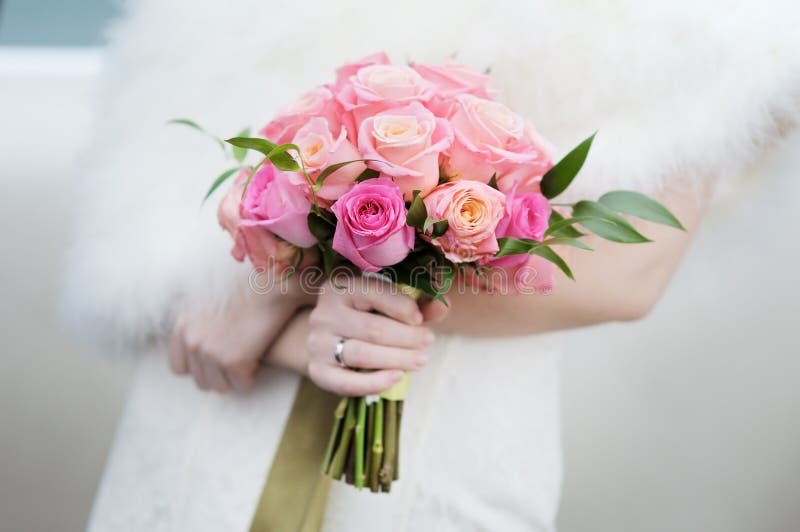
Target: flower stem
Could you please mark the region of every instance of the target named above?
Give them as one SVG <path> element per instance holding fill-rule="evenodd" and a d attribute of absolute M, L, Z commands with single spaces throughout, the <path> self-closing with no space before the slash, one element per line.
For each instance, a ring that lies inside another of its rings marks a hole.
<path fill-rule="evenodd" d="M 379 473 L 382 463 L 383 451 L 384 405 L 384 399 L 379 399 L 375 406 L 375 416 L 373 428 L 373 434 L 372 457 L 369 479 L 370 487 L 371 491 L 376 492 L 380 491 L 379 478 Z"/>
<path fill-rule="evenodd" d="M 367 415 L 366 434 L 364 452 L 365 457 L 364 472 L 364 480 L 365 484 L 369 484 L 369 475 L 371 470 L 372 458 L 372 449 L 374 442 L 375 409 L 375 403 L 371 403 L 367 405 Z"/>
<path fill-rule="evenodd" d="M 399 458 L 400 454 L 399 449 L 400 435 L 400 431 L 402 416 L 404 405 L 404 401 L 398 401 L 397 406 L 396 437 L 396 441 L 393 465 L 393 480 L 399 480 Z"/>
<path fill-rule="evenodd" d="M 385 451 L 383 459 L 383 464 L 380 474 L 380 479 L 383 490 L 389 493 L 393 477 L 394 461 L 397 450 L 397 401 L 386 400 L 386 411 L 385 419 L 386 425 L 385 429 L 386 441 Z"/>
<path fill-rule="evenodd" d="M 362 489 L 364 485 L 364 450 L 366 422 L 366 398 L 361 396 L 358 400 L 358 413 L 357 422 L 355 428 L 355 459 L 354 484 L 357 489 Z"/>
<path fill-rule="evenodd" d="M 345 461 L 348 456 L 351 437 L 352 439 L 353 431 L 356 422 L 355 409 L 355 401 L 347 397 L 347 408 L 344 421 L 344 425 L 340 441 L 333 458 L 330 468 L 330 476 L 335 479 L 340 479 L 344 471 Z"/>
<path fill-rule="evenodd" d="M 334 423 L 326 450 L 323 463 L 322 470 L 323 474 L 327 474 L 329 470 L 331 461 L 336 445 L 337 439 L 339 435 L 343 419 L 346 411 L 348 400 L 345 396 L 340 401 L 334 412 Z"/>

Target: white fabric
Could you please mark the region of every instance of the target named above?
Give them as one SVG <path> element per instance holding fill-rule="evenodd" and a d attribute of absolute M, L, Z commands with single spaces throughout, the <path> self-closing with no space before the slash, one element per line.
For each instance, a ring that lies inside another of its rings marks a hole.
<path fill-rule="evenodd" d="M 414 376 L 405 408 L 401 436 L 401 477 L 389 494 L 375 495 L 338 482 L 333 485 L 323 530 L 333 532 L 437 530 L 442 531 L 498 530 L 543 532 L 553 530 L 561 480 L 556 357 L 551 341 L 538 341 L 533 348 L 529 340 L 480 341 L 443 337 L 431 349 L 431 364 L 425 371 Z M 296 389 L 297 376 L 271 369 L 253 394 L 243 397 L 200 394 L 189 381 L 171 376 L 159 352 L 141 358 L 90 521 L 90 532 L 247 531 Z M 504 386 L 478 386 L 503 380 Z M 519 370 L 509 377 L 506 367 Z"/>
<path fill-rule="evenodd" d="M 794 1 L 672 2 L 539 0 L 499 2 L 490 0 L 374 2 L 360 1 L 287 1 L 137 0 L 113 31 L 96 135 L 75 188 L 76 238 L 67 267 L 65 315 L 79 328 L 110 344 L 140 345 L 167 332 L 175 309 L 185 304 L 216 306 L 245 281 L 249 269 L 229 258 L 230 239 L 216 226 L 213 202 L 201 209 L 198 204 L 209 182 L 226 164 L 206 139 L 163 123 L 172 117 L 189 116 L 221 135 L 232 135 L 244 125 L 260 126 L 275 110 L 315 84 L 329 80 L 336 65 L 384 48 L 395 58 L 437 62 L 456 51 L 460 60 L 479 68 L 490 66 L 506 102 L 530 119 L 563 152 L 595 130 L 601 131 L 576 191 L 590 196 L 614 186 L 656 191 L 660 186 L 687 187 L 700 178 L 733 176 L 800 118 L 800 22 Z M 335 532 L 378 528 L 363 521 L 387 523 L 386 530 L 550 530 L 553 522 L 560 482 L 555 354 L 546 339 L 470 340 L 452 337 L 434 347 L 431 366 L 413 382 L 403 436 L 404 478 L 390 497 L 376 498 L 336 488 L 325 527 Z M 141 360 L 91 522 L 91 530 L 246 530 L 294 391 L 296 378 L 279 372 L 268 375 L 253 395 L 243 398 L 206 395 L 168 374 L 159 348 Z M 354 512 L 355 499 L 368 498 L 371 510 Z"/>

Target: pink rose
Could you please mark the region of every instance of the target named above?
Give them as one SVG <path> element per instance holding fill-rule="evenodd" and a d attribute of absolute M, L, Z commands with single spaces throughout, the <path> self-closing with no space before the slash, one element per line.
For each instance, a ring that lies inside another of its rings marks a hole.
<path fill-rule="evenodd" d="M 358 141 L 359 149 L 365 159 L 371 160 L 366 165 L 392 178 L 402 191 L 407 201 L 411 200 L 414 190 L 421 190 L 424 197 L 439 181 L 440 154 L 453 143 L 453 133 L 447 121 L 436 117 L 418 102 L 412 102 L 411 104 L 385 111 L 365 120 L 359 131 Z"/>
<path fill-rule="evenodd" d="M 243 220 L 238 228 L 248 257 L 255 268 L 267 272 L 275 272 L 282 274 L 293 268 L 297 259 L 298 249 L 288 242 L 279 238 L 262 224 L 252 220 Z"/>
<path fill-rule="evenodd" d="M 331 90 L 327 87 L 321 86 L 306 93 L 297 101 L 281 110 L 278 115 L 261 130 L 259 134 L 276 143 L 281 144 L 289 142 L 300 128 L 313 117 L 321 117 L 326 119 L 332 131 L 338 131 L 341 124 L 341 115 L 342 111 Z"/>
<path fill-rule="evenodd" d="M 331 132 L 327 120 L 323 118 L 313 118 L 299 130 L 292 140 L 300 149 L 300 156 L 307 171 L 313 180 L 324 168 L 337 163 L 361 159 L 361 155 L 347 138 L 345 127 L 341 127 L 336 137 Z M 320 198 L 330 201 L 335 201 L 352 185 L 357 177 L 366 167 L 361 161 L 346 165 L 326 177 L 323 185 L 317 193 Z M 292 180 L 297 185 L 301 187 L 306 184 L 305 177 L 300 174 Z"/>
<path fill-rule="evenodd" d="M 407 211 L 402 194 L 397 185 L 387 178 L 380 177 L 357 184 L 342 196 L 333 204 L 332 209 L 338 220 L 333 240 L 333 249 L 365 271 L 375 272 L 386 266 L 397 264 L 405 258 L 414 246 L 415 230 L 406 224 Z"/>
<path fill-rule="evenodd" d="M 501 293 L 517 293 L 524 294 L 550 292 L 554 285 L 554 265 L 541 257 L 525 254 L 516 254 L 489 260 L 486 264 L 490 267 L 485 279 L 489 291 L 501 291 Z M 498 224 L 496 230 L 497 238 L 507 237 L 542 241 L 544 234 L 548 227 L 551 208 L 547 199 L 541 194 L 528 192 L 517 194 L 516 187 L 506 194 L 505 216 Z"/>
<path fill-rule="evenodd" d="M 415 63 L 411 65 L 423 78 L 435 84 L 438 94 L 442 96 L 453 96 L 464 93 L 469 93 L 489 100 L 492 96 L 488 88 L 490 77 L 486 74 L 454 61 L 450 61 L 440 66 L 434 66 Z"/>
<path fill-rule="evenodd" d="M 509 255 L 491 261 L 488 268 L 483 269 L 481 273 L 473 275 L 469 280 L 474 284 L 481 287 L 491 293 L 504 294 L 549 294 L 555 287 L 555 265 L 543 258 L 535 255 L 521 254 L 519 255 Z"/>
<path fill-rule="evenodd" d="M 366 57 L 356 62 L 346 64 L 340 67 L 336 71 L 336 88 L 338 89 L 349 82 L 351 77 L 356 74 L 359 70 L 365 67 L 375 65 L 389 65 L 391 62 L 385 52 L 379 52 Z"/>
<path fill-rule="evenodd" d="M 302 189 L 291 182 L 287 174 L 279 171 L 270 164 L 264 164 L 253 177 L 242 200 L 240 211 L 240 229 L 259 227 L 271 232 L 297 247 L 305 248 L 316 244 L 316 239 L 309 230 L 307 220 L 311 205 Z"/>
<path fill-rule="evenodd" d="M 456 103 L 455 95 L 467 93 L 486 99 L 493 99 L 496 93 L 488 88 L 490 77 L 486 74 L 473 69 L 467 66 L 453 61 L 450 61 L 440 66 L 425 65 L 416 63 L 411 66 L 425 79 L 433 83 L 436 87 L 436 91 L 433 97 L 426 105 L 436 116 L 445 117 L 450 116 Z"/>
<path fill-rule="evenodd" d="M 220 226 L 230 234 L 234 241 L 234 246 L 230 252 L 237 261 L 243 261 L 246 254 L 246 250 L 243 237 L 239 230 L 240 217 L 239 215 L 243 189 L 250 171 L 243 168 L 238 174 L 224 197 L 218 207 L 217 216 Z"/>
<path fill-rule="evenodd" d="M 427 102 L 434 95 L 435 86 L 410 67 L 386 64 L 374 64 L 360 68 L 345 84 L 339 85 L 336 96 L 346 112 L 342 119 L 353 137 L 365 119 L 389 108 L 415 101 Z"/>
<path fill-rule="evenodd" d="M 544 234 L 548 227 L 552 209 L 547 199 L 542 194 L 529 192 L 517 193 L 516 187 L 506 194 L 506 200 L 505 215 L 498 225 L 496 231 L 497 238 L 508 237 L 520 239 L 532 239 L 538 241 L 542 241 Z"/>
<path fill-rule="evenodd" d="M 540 178 L 553 164 L 545 151 L 534 143 L 532 132 L 521 117 L 501 103 L 476 97 L 470 94 L 456 95 L 456 104 L 449 118 L 455 131 L 455 139 L 445 164 L 445 171 L 452 179 L 471 179 L 487 182 L 496 174 L 499 188 L 504 191 L 509 190 L 516 184 L 521 190 L 538 192 Z"/>
<path fill-rule="evenodd" d="M 435 220 L 448 220 L 448 228 L 444 235 L 432 240 L 433 244 L 444 252 L 445 256 L 453 262 L 485 261 L 491 259 L 499 249 L 495 233 L 496 227 L 504 215 L 505 197 L 502 193 L 483 183 L 469 180 L 462 180 L 443 184 L 435 188 L 424 200 L 429 216 Z"/>

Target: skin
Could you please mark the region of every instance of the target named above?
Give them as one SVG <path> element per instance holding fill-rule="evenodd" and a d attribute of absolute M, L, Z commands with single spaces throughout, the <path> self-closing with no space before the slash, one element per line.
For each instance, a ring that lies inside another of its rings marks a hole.
<path fill-rule="evenodd" d="M 561 277 L 553 294 L 511 296 L 450 292 L 448 308 L 438 302 L 419 306 L 407 296 L 387 292 L 376 279 L 356 279 L 356 290 L 341 291 L 328 284 L 323 287 L 313 311 L 305 307 L 314 302 L 301 295 L 276 296 L 268 294 L 256 303 L 246 299 L 232 304 L 223 314 L 212 319 L 187 315 L 178 320 L 170 351 L 171 368 L 179 374 L 191 374 L 200 388 L 220 391 L 245 390 L 252 386 L 262 362 L 285 367 L 309 377 L 322 388 L 345 396 L 378 393 L 400 380 L 400 370 L 415 371 L 425 367 L 424 349 L 433 341 L 431 327 L 444 332 L 483 336 L 504 336 L 533 334 L 612 321 L 629 321 L 642 318 L 653 308 L 679 263 L 705 210 L 710 190 L 700 190 L 658 198 L 684 223 L 687 233 L 647 222 L 634 223 L 654 244 L 621 245 L 594 238 L 584 240 L 596 250 L 591 253 L 564 247 L 558 250 L 570 265 L 579 283 Z M 332 355 L 339 338 L 347 338 L 343 356 L 348 367 L 378 370 L 362 374 L 339 366 Z"/>
<path fill-rule="evenodd" d="M 171 370 L 176 374 L 192 377 L 199 388 L 223 393 L 233 390 L 243 392 L 252 388 L 263 363 L 264 354 L 298 310 L 315 303 L 316 298 L 302 291 L 298 284 L 290 284 L 286 294 L 270 294 L 260 295 L 248 290 L 235 295 L 221 312 L 197 312 L 186 307 L 178 316 L 169 342 L 168 357 Z M 277 357 L 276 361 L 291 367 L 288 362 Z"/>

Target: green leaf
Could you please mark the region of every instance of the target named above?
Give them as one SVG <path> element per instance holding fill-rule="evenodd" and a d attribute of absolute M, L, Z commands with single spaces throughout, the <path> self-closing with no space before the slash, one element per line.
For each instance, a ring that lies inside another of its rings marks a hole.
<path fill-rule="evenodd" d="M 556 197 L 566 189 L 577 175 L 582 167 L 588 154 L 596 133 L 594 133 L 566 155 L 543 176 L 540 184 L 541 188 L 542 194 L 549 199 Z"/>
<path fill-rule="evenodd" d="M 497 177 L 496 171 L 492 176 L 488 183 L 488 187 L 489 186 L 497 190 L 498 190 Z"/>
<path fill-rule="evenodd" d="M 415 228 L 422 229 L 425 223 L 427 216 L 427 209 L 420 195 L 421 190 L 415 190 L 413 193 L 413 199 L 408 211 L 406 220 L 408 225 Z"/>
<path fill-rule="evenodd" d="M 455 279 L 457 271 L 456 267 L 449 261 L 443 265 L 437 271 L 441 273 L 441 277 L 438 279 L 436 299 L 440 299 L 446 306 L 449 306 L 443 297 L 450 289 Z"/>
<path fill-rule="evenodd" d="M 584 235 L 571 225 L 567 224 L 562 226 L 551 233 L 554 236 L 576 238 Z M 561 222 L 565 219 L 563 215 L 554 209 L 553 208 L 549 221 L 549 226 L 551 227 L 555 224 Z"/>
<path fill-rule="evenodd" d="M 434 219 L 429 216 L 427 216 L 423 224 L 422 231 L 423 233 L 427 234 L 429 229 L 431 228 L 434 223 Z"/>
<path fill-rule="evenodd" d="M 241 168 L 237 167 L 234 167 L 227 170 L 221 174 L 216 178 L 207 192 L 203 199 L 203 203 L 210 197 L 213 192 L 235 173 Z"/>
<path fill-rule="evenodd" d="M 204 133 L 207 133 L 200 125 L 193 121 L 189 119 L 180 118 L 178 119 L 172 119 L 166 122 L 168 125 L 171 124 L 183 125 Z"/>
<path fill-rule="evenodd" d="M 569 278 L 574 281 L 575 279 L 572 272 L 566 263 L 557 253 L 547 246 L 541 246 L 533 249 L 530 253 L 541 257 L 553 263 Z"/>
<path fill-rule="evenodd" d="M 577 248 L 588 251 L 594 251 L 591 247 L 579 240 L 574 238 L 564 237 L 556 237 L 544 241 L 540 244 L 547 246 L 560 245 L 565 245 Z"/>
<path fill-rule="evenodd" d="M 274 166 L 280 170 L 300 172 L 304 170 L 300 163 L 288 153 L 289 150 L 293 150 L 299 154 L 300 150 L 298 145 L 288 143 L 277 146 L 267 154 L 267 156 Z"/>
<path fill-rule="evenodd" d="M 585 217 L 590 218 L 581 222 L 582 226 L 603 238 L 611 241 L 623 243 L 639 243 L 651 241 L 642 235 L 623 217 L 604 205 L 593 201 L 583 200 L 576 203 L 572 210 L 575 217 Z M 599 221 L 593 218 L 600 218 Z"/>
<path fill-rule="evenodd" d="M 506 237 L 506 238 L 498 238 L 499 251 L 495 254 L 495 257 L 501 257 L 509 255 L 526 254 L 532 252 L 530 251 L 540 244 L 533 239 L 519 239 Z"/>
<path fill-rule="evenodd" d="M 245 159 L 247 154 L 247 150 L 238 146 L 233 146 L 232 153 L 235 160 L 241 164 Z M 250 137 L 250 128 L 244 128 L 236 137 Z"/>
<path fill-rule="evenodd" d="M 358 183 L 371 179 L 377 178 L 380 174 L 380 172 L 371 168 L 367 168 L 354 180 Z"/>
<path fill-rule="evenodd" d="M 319 190 L 322 186 L 325 179 L 333 173 L 345 166 L 353 163 L 365 161 L 362 159 L 357 159 L 338 163 L 331 165 L 325 168 L 316 178 L 314 186 L 315 190 Z"/>
<path fill-rule="evenodd" d="M 441 220 L 433 223 L 433 230 L 431 236 L 434 238 L 438 238 L 445 234 L 449 227 L 449 222 L 446 220 Z"/>
<path fill-rule="evenodd" d="M 323 269 L 327 278 L 330 279 L 332 274 L 334 263 L 335 257 L 335 253 L 332 248 L 328 243 L 324 242 L 320 242 L 319 245 L 320 252 L 322 259 Z"/>
<path fill-rule="evenodd" d="M 606 193 L 599 200 L 600 203 L 616 211 L 635 216 L 642 219 L 669 226 L 685 231 L 685 229 L 680 222 L 671 212 L 658 202 L 638 192 L 632 191 L 620 190 Z"/>
<path fill-rule="evenodd" d="M 570 236 L 566 234 L 569 229 L 574 229 L 573 226 L 580 224 L 584 221 L 591 220 L 602 220 L 602 218 L 587 216 L 578 217 L 574 216 L 569 218 L 564 218 L 552 224 L 552 216 L 551 219 L 551 224 L 545 232 L 544 237 L 555 236 Z M 574 231 L 579 234 L 572 238 L 577 238 L 577 236 L 586 236 L 578 231 Z"/>
<path fill-rule="evenodd" d="M 232 145 L 249 150 L 257 151 L 268 157 L 275 167 L 281 170 L 288 171 L 302 171 L 302 169 L 295 159 L 290 154 L 286 153 L 288 149 L 294 149 L 299 152 L 299 148 L 291 144 L 286 144 L 279 146 L 272 142 L 263 138 L 251 137 L 234 137 L 225 141 Z"/>
<path fill-rule="evenodd" d="M 167 121 L 167 125 L 173 124 L 178 125 L 182 125 L 190 128 L 202 133 L 216 142 L 225 153 L 225 149 L 226 150 L 224 142 L 221 139 L 210 133 L 195 122 L 191 120 L 183 118 L 175 119 Z"/>
<path fill-rule="evenodd" d="M 335 228 L 330 222 L 322 216 L 314 212 L 310 212 L 307 217 L 307 223 L 310 231 L 315 238 L 320 242 L 328 242 L 333 236 Z"/>

